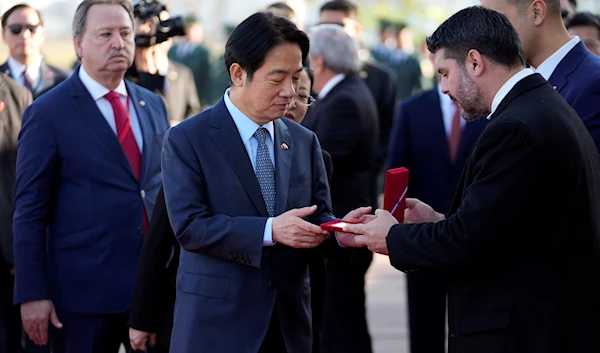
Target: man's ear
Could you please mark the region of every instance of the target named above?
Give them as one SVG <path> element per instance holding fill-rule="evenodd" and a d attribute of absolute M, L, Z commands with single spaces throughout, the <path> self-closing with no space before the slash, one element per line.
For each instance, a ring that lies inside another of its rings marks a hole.
<path fill-rule="evenodd" d="M 544 0 L 534 0 L 530 5 L 527 10 L 528 16 L 533 22 L 536 27 L 541 25 L 544 21 L 547 15 L 548 9 L 546 4 Z"/>
<path fill-rule="evenodd" d="M 245 70 L 237 63 L 235 63 L 230 66 L 229 70 L 230 76 L 232 83 L 233 86 L 238 87 L 242 87 L 244 86 L 246 82 L 247 76 L 246 70 Z"/>
<path fill-rule="evenodd" d="M 323 57 L 320 55 L 316 55 L 313 57 L 311 57 L 310 61 L 311 67 L 314 73 L 321 73 L 325 67 Z"/>
<path fill-rule="evenodd" d="M 465 62 L 465 66 L 467 71 L 471 76 L 476 77 L 481 76 L 485 70 L 485 66 L 484 62 L 483 57 L 480 52 L 472 48 L 468 53 Z"/>

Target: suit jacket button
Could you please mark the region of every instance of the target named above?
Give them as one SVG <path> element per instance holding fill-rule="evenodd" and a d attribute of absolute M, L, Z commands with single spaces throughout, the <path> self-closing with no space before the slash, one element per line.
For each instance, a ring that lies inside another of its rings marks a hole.
<path fill-rule="evenodd" d="M 235 261 L 235 257 L 233 255 L 229 255 L 229 259 L 233 261 L 234 259 Z"/>
<path fill-rule="evenodd" d="M 269 288 L 276 288 L 276 281 L 272 281 L 270 282 L 269 283 Z"/>
<path fill-rule="evenodd" d="M 143 227 L 138 227 L 137 230 L 139 234 L 143 234 Z"/>
<path fill-rule="evenodd" d="M 140 192 L 141 198 L 145 198 L 146 196 L 145 190 L 141 190 Z"/>

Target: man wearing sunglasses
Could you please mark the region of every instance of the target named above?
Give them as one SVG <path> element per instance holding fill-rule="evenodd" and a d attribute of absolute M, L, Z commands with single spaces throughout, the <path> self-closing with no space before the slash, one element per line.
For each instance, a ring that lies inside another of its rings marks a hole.
<path fill-rule="evenodd" d="M 2 15 L 2 36 L 9 48 L 10 55 L 7 61 L 0 67 L 0 71 L 9 75 L 19 83 L 31 91 L 34 99 L 66 79 L 69 73 L 45 63 L 39 49 L 45 40 L 45 31 L 43 27 L 43 21 L 39 11 L 25 4 L 18 4 L 11 8 Z"/>
<path fill-rule="evenodd" d="M 481 5 L 499 12 L 506 16 L 516 30 L 522 43 L 523 50 L 526 61 L 537 73 L 541 74 L 572 107 L 578 114 L 591 135 L 598 149 L 600 150 L 600 87 L 600 58 L 589 51 L 579 37 L 570 35 L 563 23 L 560 0 L 481 0 Z"/>

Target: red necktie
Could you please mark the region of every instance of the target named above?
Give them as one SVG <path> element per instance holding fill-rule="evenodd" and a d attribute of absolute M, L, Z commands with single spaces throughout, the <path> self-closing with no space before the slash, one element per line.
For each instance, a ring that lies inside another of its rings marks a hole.
<path fill-rule="evenodd" d="M 455 112 L 452 119 L 451 128 L 450 134 L 448 139 L 449 149 L 449 156 L 452 163 L 454 163 L 460 144 L 461 137 L 462 133 L 460 109 L 456 103 L 454 101 Z"/>
<path fill-rule="evenodd" d="M 112 107 L 116 124 L 117 136 L 119 141 L 126 156 L 130 163 L 135 175 L 139 182 L 141 173 L 141 154 L 130 124 L 130 120 L 127 112 L 120 98 L 120 94 L 111 90 L 104 96 L 110 103 Z M 148 217 L 144 208 L 144 235 L 148 226 Z"/>

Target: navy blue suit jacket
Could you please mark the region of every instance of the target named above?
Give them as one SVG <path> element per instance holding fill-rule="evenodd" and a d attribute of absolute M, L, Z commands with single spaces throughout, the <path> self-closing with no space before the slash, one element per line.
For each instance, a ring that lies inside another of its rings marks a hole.
<path fill-rule="evenodd" d="M 18 146 L 15 211 L 13 223 L 16 273 L 15 304 L 50 298 L 57 307 L 73 312 L 92 314 L 120 313 L 129 310 L 140 249 L 143 241 L 143 208 L 150 216 L 160 184 L 160 164 L 161 142 L 169 125 L 164 104 L 158 96 L 134 84 L 125 82 L 139 120 L 144 140 L 142 154 L 141 181 L 137 180 L 118 140 L 80 79 L 77 70 L 71 77 L 38 99 L 25 111 Z"/>
<path fill-rule="evenodd" d="M 579 42 L 565 57 L 559 64 L 551 76 L 548 81 L 573 108 L 581 118 L 584 124 L 590 133 L 599 151 L 600 151 L 600 57 L 592 53 L 584 46 L 583 42 Z"/>
<path fill-rule="evenodd" d="M 278 243 L 272 247 L 263 247 L 263 235 L 268 216 L 257 178 L 235 124 L 222 99 L 214 107 L 171 128 L 165 137 L 162 159 L 164 192 L 171 225 L 182 247 L 177 283 L 177 295 L 170 351 L 181 353 L 204 352 L 237 353 L 258 351 L 267 331 L 274 306 L 277 300 L 281 330 L 289 353 L 304 353 L 310 351 L 312 344 L 310 305 L 310 285 L 307 266 L 309 250 L 293 249 Z M 316 134 L 288 119 L 274 120 L 275 132 L 276 215 L 294 208 L 317 205 L 319 209 L 308 220 L 316 224 L 332 220 L 330 196 L 321 149 Z M 289 149 L 279 148 L 285 142 Z M 336 241 L 332 238 L 326 242 L 330 244 Z"/>
<path fill-rule="evenodd" d="M 464 167 L 471 150 L 487 124 L 487 120 L 483 118 L 466 124 L 463 130 L 459 149 L 455 162 L 451 163 L 438 90 L 434 89 L 419 93 L 403 100 L 398 107 L 390 140 L 390 144 L 388 168 L 407 167 L 410 173 L 409 180 L 408 197 L 417 198 L 433 207 L 437 212 L 447 212 L 450 207 Z"/>

